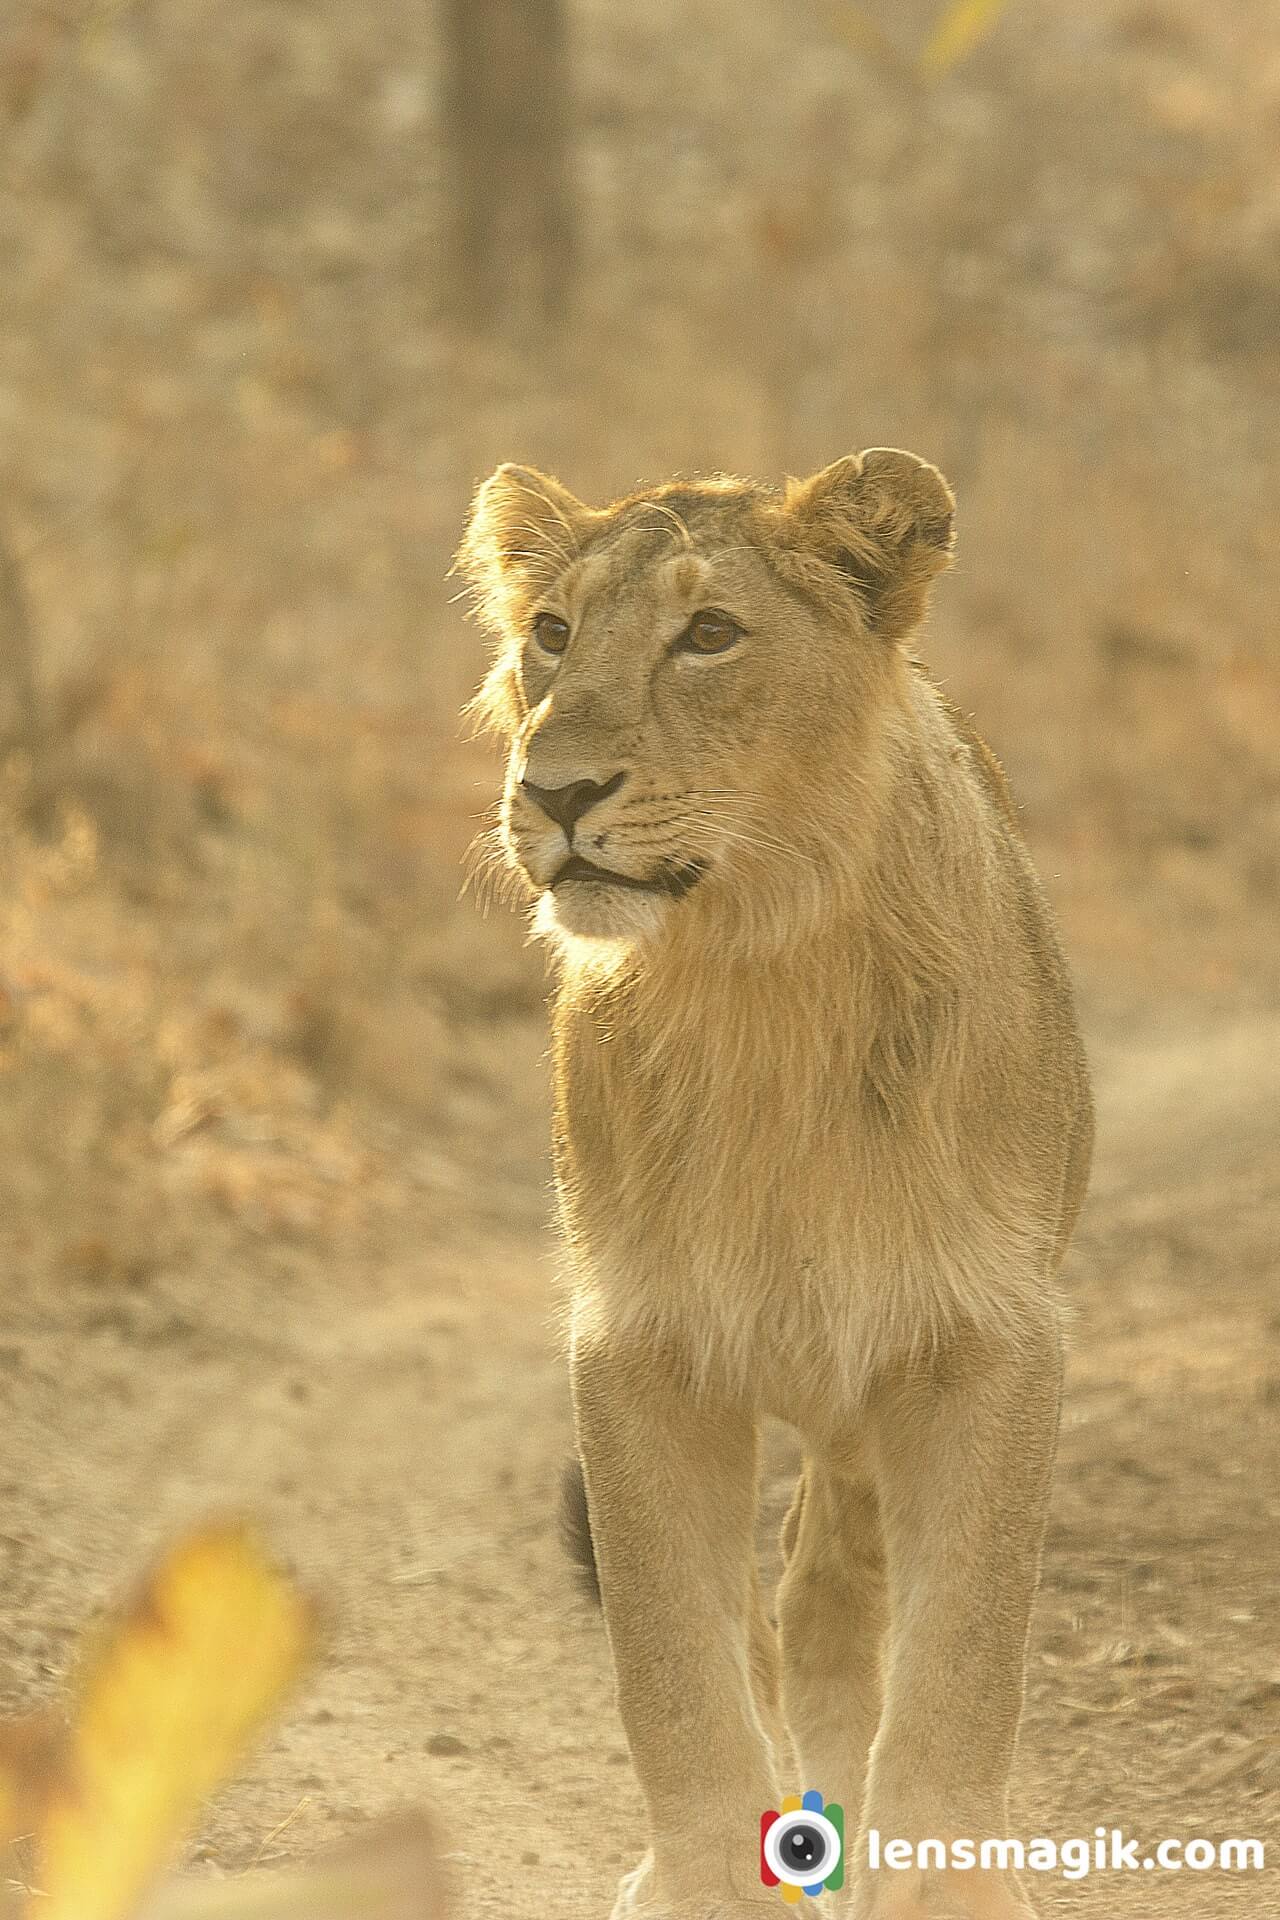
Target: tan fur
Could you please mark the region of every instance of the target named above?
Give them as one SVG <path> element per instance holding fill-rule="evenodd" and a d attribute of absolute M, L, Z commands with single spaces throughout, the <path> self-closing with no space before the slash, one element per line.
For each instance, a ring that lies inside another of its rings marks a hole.
<path fill-rule="evenodd" d="M 758 1878 L 758 1817 L 779 1793 L 815 1786 L 847 1808 L 853 1909 L 864 1920 L 914 1920 L 932 1910 L 914 1875 L 859 1873 L 858 1815 L 886 1839 L 1001 1836 L 1057 1420 L 1062 1318 L 1053 1278 L 1084 1194 L 1091 1142 L 1091 1104 L 1065 967 L 997 762 L 904 647 L 951 549 L 952 497 L 936 470 L 909 454 L 875 449 L 778 493 L 732 480 L 675 485 L 592 511 L 543 474 L 503 467 L 479 491 L 460 556 L 498 646 L 476 709 L 511 745 L 498 844 L 559 958 L 554 1027 L 557 1179 L 572 1268 L 571 1363 L 578 1436 L 622 1716 L 650 1813 L 652 1851 L 621 1888 L 614 1913 L 697 1920 L 777 1908 Z M 773 1630 L 759 1598 L 752 1554 L 759 1425 L 769 1415 L 794 1423 L 807 1450 Z M 611 781 L 623 783 L 575 824 L 574 850 L 633 878 L 702 874 L 682 897 L 555 881 L 570 842 L 522 788 Z M 1031 1911 L 1007 1875 L 971 1873 L 945 1889 L 957 1913 L 1003 1920 Z M 697 608 L 721 609 L 746 631 L 723 655 L 692 654 L 679 639 Z M 568 649 L 550 658 L 531 635 L 539 611 L 569 624 Z"/>

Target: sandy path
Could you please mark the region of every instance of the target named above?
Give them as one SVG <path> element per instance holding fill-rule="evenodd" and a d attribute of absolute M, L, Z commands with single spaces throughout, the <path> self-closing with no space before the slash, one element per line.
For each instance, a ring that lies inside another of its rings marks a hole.
<path fill-rule="evenodd" d="M 80 1288 L 18 1302 L 0 1346 L 6 1408 L 0 1475 L 0 1683 L 10 1708 L 50 1696 L 65 1673 L 78 1628 L 187 1514 L 247 1506 L 324 1598 L 331 1622 L 326 1662 L 244 1780 L 214 1809 L 197 1853 L 214 1871 L 302 1852 L 390 1806 L 425 1799 L 442 1811 L 460 1912 L 478 1916 L 603 1917 L 618 1868 L 639 1842 L 638 1803 L 611 1702 L 603 1633 L 575 1596 L 551 1528 L 556 1475 L 568 1441 L 566 1393 L 552 1325 L 553 1266 L 537 1101 L 499 1161 L 477 1148 L 456 1203 L 430 1232 L 411 1220 L 397 1256 L 369 1274 L 301 1255 L 240 1277 L 191 1271 L 109 1304 Z M 1167 1834 L 1269 1837 L 1274 1865 L 1264 1881 L 1191 1874 L 1042 1884 L 1044 1912 L 1156 1917 L 1280 1912 L 1280 1655 L 1274 1618 L 1280 1590 L 1280 1323 L 1273 1248 L 1279 1146 L 1280 1031 L 1254 1027 L 1095 1041 L 1102 1119 L 1097 1179 L 1070 1271 L 1081 1304 L 1042 1602 L 1038 1610 L 1020 1780 L 1022 1830 L 1084 1835 L 1106 1821 L 1150 1840 Z M 526 1086 L 539 1070 L 540 1032 L 521 1029 L 512 1071 Z"/>

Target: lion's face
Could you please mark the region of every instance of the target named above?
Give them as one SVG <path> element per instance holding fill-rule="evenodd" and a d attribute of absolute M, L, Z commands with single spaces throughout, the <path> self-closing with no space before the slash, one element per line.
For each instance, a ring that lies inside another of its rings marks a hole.
<path fill-rule="evenodd" d="M 849 708 L 854 690 L 852 663 L 824 643 L 821 621 L 771 575 L 761 555 L 747 546 L 692 545 L 687 551 L 669 523 L 642 510 L 534 601 L 515 667 L 524 711 L 512 739 L 501 822 L 511 856 L 538 895 L 541 928 L 600 938 L 653 936 L 703 888 L 700 908 L 767 869 L 805 861 L 812 783 L 832 775 L 836 713 Z"/>
<path fill-rule="evenodd" d="M 799 898 L 836 890 L 876 768 L 875 732 L 901 668 L 896 643 L 921 614 L 926 583 L 950 551 L 950 497 L 936 471 L 903 454 L 877 453 L 841 463 L 783 498 L 735 482 L 669 488 L 593 513 L 544 476 L 504 467 L 481 489 L 460 557 L 499 636 L 499 654 L 477 704 L 510 742 L 500 828 L 507 857 L 537 898 L 536 922 L 543 933 L 625 943 L 659 939 L 677 916 L 708 916 L 721 928 L 787 915 Z"/>

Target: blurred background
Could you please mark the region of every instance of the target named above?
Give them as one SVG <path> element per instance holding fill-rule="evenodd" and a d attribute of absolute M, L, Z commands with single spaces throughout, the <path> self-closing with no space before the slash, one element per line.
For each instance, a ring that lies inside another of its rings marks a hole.
<path fill-rule="evenodd" d="M 1081 1326 L 1024 1747 L 1028 1818 L 1089 1834 L 1096 1817 L 1167 1832 L 1183 1803 L 1233 1833 L 1276 1818 L 1280 1649 L 1260 1603 L 1280 1569 L 1280 1312 L 1273 1261 L 1280 1042 L 1280 32 L 1271 0 L 967 0 L 737 0 L 367 0 L 7 0 L 0 29 L 0 1221 L 7 1307 L 0 1339 L 0 1704 L 17 1710 L 60 1686 L 74 1631 L 182 1514 L 229 1500 L 262 1510 L 335 1601 L 334 1661 L 319 1690 L 201 1841 L 210 1872 L 309 1846 L 399 1798 L 458 1799 L 504 1842 L 455 1849 L 468 1912 L 600 1915 L 640 1832 L 598 1631 L 575 1611 L 547 1518 L 566 1433 L 545 1164 L 544 973 L 517 917 L 459 896 L 465 857 L 499 773 L 457 720 L 484 658 L 446 572 L 473 486 L 504 457 L 539 463 L 595 503 L 679 471 L 801 474 L 861 445 L 902 444 L 939 463 L 959 495 L 959 564 L 941 588 L 923 650 L 1008 767 L 1076 969 L 1104 1105 L 1097 1180 L 1073 1265 Z M 1072 1911 L 1209 1915 L 1249 1896 L 1201 1875 L 1193 1886 L 1079 1887 Z"/>

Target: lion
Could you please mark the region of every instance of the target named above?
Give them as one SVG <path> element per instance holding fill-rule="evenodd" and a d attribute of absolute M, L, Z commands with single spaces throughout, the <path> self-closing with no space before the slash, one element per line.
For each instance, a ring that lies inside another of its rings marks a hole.
<path fill-rule="evenodd" d="M 1085 1192 L 1093 1137 L 1088 1073 L 1059 942 L 997 760 L 930 679 L 910 643 L 953 546 L 954 497 L 934 465 L 898 449 L 870 449 L 780 490 L 732 478 L 667 484 L 594 510 L 540 471 L 504 464 L 478 489 L 457 561 L 498 644 L 474 711 L 508 746 L 499 843 L 554 954 L 554 1161 L 570 1274 L 569 1355 L 576 1438 L 621 1717 L 647 1808 L 650 1849 L 620 1885 L 612 1920 L 743 1920 L 777 1901 L 761 1875 L 760 1820 L 788 1789 L 815 1788 L 849 1813 L 847 1893 L 859 1920 L 923 1920 L 938 1895 L 971 1920 L 1010 1920 L 1033 1912 L 1011 1871 L 961 1871 L 935 1848 L 900 1872 L 874 1869 L 876 1848 L 1002 1836 L 1059 1415 L 1064 1315 L 1055 1279 Z M 799 1431 L 804 1467 L 785 1528 L 774 1628 L 753 1553 L 761 1422 L 772 1416 Z"/>

